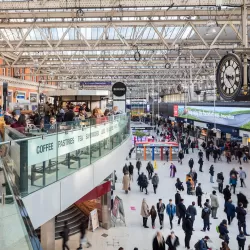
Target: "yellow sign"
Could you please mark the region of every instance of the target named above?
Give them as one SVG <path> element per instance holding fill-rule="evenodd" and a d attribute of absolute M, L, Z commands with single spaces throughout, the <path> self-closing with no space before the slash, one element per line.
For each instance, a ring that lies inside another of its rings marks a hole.
<path fill-rule="evenodd" d="M 157 170 L 158 169 L 157 166 L 156 160 L 154 160 L 154 169 Z"/>

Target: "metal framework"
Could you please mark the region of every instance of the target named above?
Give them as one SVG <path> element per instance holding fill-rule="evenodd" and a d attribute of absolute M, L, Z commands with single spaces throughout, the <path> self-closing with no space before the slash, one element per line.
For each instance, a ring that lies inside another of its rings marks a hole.
<path fill-rule="evenodd" d="M 38 0 L 34 1 L 0 1 L 0 56 L 4 62 L 3 68 L 13 68 L 17 77 L 22 77 L 28 74 L 20 70 L 27 67 L 32 69 L 33 75 L 38 76 L 43 83 L 57 82 L 59 87 L 77 86 L 80 81 L 90 81 L 105 80 L 114 82 L 119 80 L 124 81 L 132 88 L 143 89 L 145 84 L 158 91 L 157 83 L 159 83 L 161 92 L 176 87 L 176 83 L 185 84 L 188 77 L 191 84 L 207 88 L 211 88 L 211 76 L 213 72 L 213 64 L 219 61 L 226 52 L 248 47 L 248 36 L 247 29 L 250 12 L 246 7 L 250 4 L 250 0 L 136 0 L 92 0 Z M 141 60 L 136 62 L 134 55 L 137 50 L 141 53 Z M 170 69 L 165 67 L 167 63 L 171 65 Z"/>

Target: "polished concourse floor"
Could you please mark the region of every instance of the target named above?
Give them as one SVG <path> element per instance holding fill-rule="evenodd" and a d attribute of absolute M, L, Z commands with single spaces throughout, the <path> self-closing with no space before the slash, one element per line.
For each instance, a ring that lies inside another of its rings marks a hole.
<path fill-rule="evenodd" d="M 141 204 L 143 198 L 145 197 L 149 206 L 155 205 L 161 197 L 164 203 L 168 203 L 169 199 L 173 199 L 176 192 L 174 184 L 177 178 L 170 178 L 169 173 L 170 162 L 157 161 L 157 171 L 160 181 L 157 194 L 153 194 L 153 190 L 151 182 L 148 188 L 149 194 L 147 195 L 139 191 L 136 180 L 138 176 L 136 168 L 134 174 L 134 181 L 131 185 L 131 191 L 127 196 L 122 189 L 122 167 L 117 168 L 117 173 L 118 179 L 114 195 L 118 195 L 123 201 L 125 212 L 126 226 L 119 222 L 117 226 L 108 230 L 101 229 L 97 229 L 94 233 L 88 232 L 88 238 L 92 245 L 90 249 L 97 250 L 117 250 L 121 246 L 126 250 L 133 250 L 135 246 L 140 250 L 152 250 L 152 240 L 160 226 L 158 218 L 156 220 L 156 228 L 152 230 L 151 223 L 151 218 L 148 219 L 148 226 L 151 228 L 147 229 L 142 227 L 142 217 L 140 216 Z M 209 232 L 200 232 L 203 227 L 203 222 L 201 218 L 201 209 L 196 207 L 198 212 L 194 225 L 194 231 L 192 236 L 190 245 L 192 250 L 197 240 L 207 235 L 212 239 L 208 245 L 214 250 L 219 249 L 221 242 L 219 235 L 216 231 L 216 227 L 226 216 L 224 212 L 224 202 L 223 195 L 218 193 L 216 178 L 217 172 L 223 172 L 225 179 L 224 186 L 229 182 L 229 172 L 233 167 L 239 169 L 239 164 L 234 160 L 228 165 L 223 155 L 222 161 L 215 163 L 205 160 L 203 168 L 203 173 L 197 172 L 198 174 L 198 182 L 202 183 L 202 187 L 204 194 L 202 200 L 204 204 L 206 198 L 210 198 L 210 195 L 213 190 L 217 191 L 220 206 L 217 214 L 218 220 L 211 219 L 211 228 Z M 185 191 L 180 194 L 184 200 L 184 204 L 188 207 L 194 200 L 196 203 L 196 196 L 191 196 L 186 194 L 185 176 L 189 172 L 188 161 L 192 157 L 195 163 L 194 168 L 198 172 L 198 150 L 196 148 L 194 153 L 190 153 L 184 157 L 183 166 L 177 162 L 173 162 L 177 168 L 176 177 L 179 177 L 184 183 Z M 238 245 L 236 239 L 238 233 L 237 220 L 236 218 L 229 227 L 229 233 L 230 241 L 229 246 L 231 250 L 238 250 Z M 184 234 L 181 226 L 177 226 L 177 219 L 175 216 L 174 221 L 173 230 L 179 238 L 181 244 L 178 249 L 184 249 Z M 70 238 L 69 245 L 70 249 L 76 249 L 79 245 L 79 235 L 75 235 Z M 247 188 L 241 188 L 238 182 L 236 193 L 241 191 L 250 199 L 250 184 L 246 181 Z M 164 228 L 161 230 L 165 238 L 170 232 L 169 218 L 165 215 Z M 209 167 L 212 163 L 215 167 L 214 183 L 210 183 Z M 250 163 L 241 163 L 247 174 L 247 180 L 250 176 Z M 250 233 L 250 216 L 247 214 L 247 232 Z M 145 174 L 147 161 L 142 161 L 142 170 Z M 56 241 L 57 250 L 62 249 L 61 245 L 61 241 Z M 237 196 L 232 194 L 233 203 L 236 204 Z M 131 162 L 135 165 L 135 156 L 133 155 Z M 247 237 L 246 245 L 250 244 L 250 237 Z M 107 233 L 107 237 L 100 236 Z M 130 208 L 135 206 L 135 210 Z"/>

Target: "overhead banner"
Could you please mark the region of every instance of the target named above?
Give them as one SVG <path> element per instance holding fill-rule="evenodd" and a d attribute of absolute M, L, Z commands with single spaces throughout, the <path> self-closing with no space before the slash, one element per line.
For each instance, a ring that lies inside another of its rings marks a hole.
<path fill-rule="evenodd" d="M 120 127 L 123 121 L 115 121 L 95 126 L 82 128 L 79 129 L 60 132 L 56 134 L 49 134 L 41 138 L 35 138 L 28 141 L 28 166 L 43 162 L 66 154 L 85 147 L 92 145 L 109 137 L 119 132 L 120 131 Z"/>
<path fill-rule="evenodd" d="M 202 121 L 204 122 L 220 124 L 228 126 L 237 127 L 250 130 L 250 108 L 232 107 L 223 107 L 203 106 L 193 106 L 174 105 L 174 113 L 179 117 L 190 119 L 198 121 Z M 178 107 L 178 113 L 176 110 L 176 106 Z"/>
<path fill-rule="evenodd" d="M 80 84 L 80 86 L 111 86 L 112 83 L 109 81 L 83 81 L 85 82 L 81 81 Z"/>

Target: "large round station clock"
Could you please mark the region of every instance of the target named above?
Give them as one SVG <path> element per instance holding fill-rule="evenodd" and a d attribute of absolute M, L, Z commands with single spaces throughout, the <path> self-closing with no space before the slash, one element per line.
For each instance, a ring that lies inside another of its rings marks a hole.
<path fill-rule="evenodd" d="M 241 59 L 235 54 L 229 54 L 225 55 L 221 60 L 218 66 L 217 70 L 216 81 L 218 90 L 223 99 L 228 100 L 234 100 L 239 94 L 241 90 L 242 86 L 243 78 L 242 73 L 243 75 L 242 64 Z"/>

